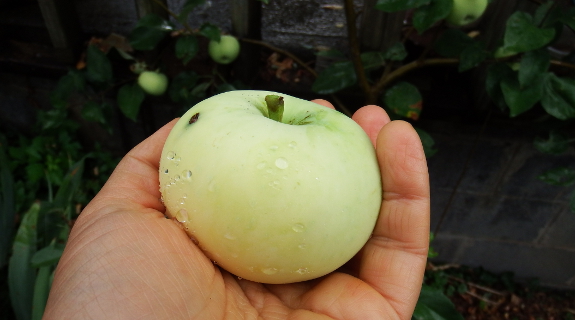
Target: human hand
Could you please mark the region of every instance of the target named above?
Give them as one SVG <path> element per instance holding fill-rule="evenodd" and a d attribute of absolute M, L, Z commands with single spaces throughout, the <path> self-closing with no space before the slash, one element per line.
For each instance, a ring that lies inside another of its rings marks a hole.
<path fill-rule="evenodd" d="M 339 270 L 318 279 L 293 284 L 271 285 L 241 280 L 212 263 L 176 223 L 165 218 L 158 188 L 158 165 L 163 144 L 176 120 L 169 123 L 133 149 L 125 156 L 100 192 L 86 207 L 75 223 L 63 255 L 58 265 L 43 319 L 228 319 L 410 319 L 419 295 L 427 257 L 429 228 L 429 186 L 426 162 L 420 140 L 411 126 L 403 121 L 391 121 L 383 109 L 367 105 L 356 112 L 353 118 L 366 132 L 375 146 L 382 174 L 383 200 L 379 217 L 372 237 L 356 257 Z M 313 102 L 334 108 L 322 99 Z"/>

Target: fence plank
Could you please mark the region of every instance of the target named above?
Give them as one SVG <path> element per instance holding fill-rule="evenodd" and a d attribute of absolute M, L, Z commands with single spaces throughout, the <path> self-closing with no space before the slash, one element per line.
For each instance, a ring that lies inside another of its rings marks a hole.
<path fill-rule="evenodd" d="M 135 0 L 135 4 L 137 9 L 138 19 L 143 17 L 148 14 L 152 13 L 156 14 L 165 19 L 167 19 L 169 16 L 167 12 L 163 7 L 167 7 L 167 3 L 166 0 L 157 0 L 163 4 L 163 6 L 159 4 L 153 0 Z"/>
<path fill-rule="evenodd" d="M 359 28 L 360 32 L 360 42 L 363 50 L 376 50 L 385 51 L 401 40 L 401 33 L 405 12 L 388 13 L 375 9 L 376 0 L 365 0 L 362 13 L 361 24 Z"/>
<path fill-rule="evenodd" d="M 75 11 L 73 2 L 69 0 L 39 0 L 38 2 L 44 21 L 49 33 L 54 48 L 62 49 L 73 48 L 78 42 L 80 38 L 80 25 Z"/>

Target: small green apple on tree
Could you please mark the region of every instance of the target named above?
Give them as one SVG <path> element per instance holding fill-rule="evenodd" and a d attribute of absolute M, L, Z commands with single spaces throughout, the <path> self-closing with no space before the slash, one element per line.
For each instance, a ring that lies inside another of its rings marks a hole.
<path fill-rule="evenodd" d="M 370 237 L 377 219 L 382 199 L 382 189 L 378 164 L 373 146 L 362 128 L 351 119 L 335 110 L 301 99 L 272 92 L 247 90 L 226 92 L 207 99 L 194 106 L 176 123 L 165 142 L 160 161 L 160 189 L 167 216 L 177 221 L 210 259 L 236 276 L 261 283 L 292 283 L 317 278 L 335 270 L 352 258 L 363 246 Z"/>
<path fill-rule="evenodd" d="M 166 75 L 162 73 L 154 71 L 145 71 L 139 74 L 138 83 L 141 88 L 147 93 L 151 95 L 158 96 L 164 94 L 167 88 L 168 84 L 168 79 Z"/>
<path fill-rule="evenodd" d="M 208 51 L 210 56 L 216 63 L 223 64 L 228 64 L 232 62 L 236 59 L 239 54 L 240 50 L 240 45 L 238 40 L 234 36 L 228 35 L 223 35 L 220 37 L 220 41 L 210 40 L 208 47 Z"/>
<path fill-rule="evenodd" d="M 486 9 L 488 4 L 488 0 L 453 0 L 453 6 L 451 11 L 446 20 L 449 24 L 456 26 L 464 26 L 469 24 L 477 20 L 483 14 Z"/>

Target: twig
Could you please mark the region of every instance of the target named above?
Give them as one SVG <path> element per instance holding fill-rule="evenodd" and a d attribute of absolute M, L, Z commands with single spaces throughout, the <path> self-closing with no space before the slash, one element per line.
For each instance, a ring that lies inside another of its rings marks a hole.
<path fill-rule="evenodd" d="M 366 103 L 370 104 L 375 103 L 376 97 L 375 91 L 373 91 L 365 74 L 361 58 L 361 55 L 359 43 L 357 35 L 356 18 L 353 0 L 345 0 L 345 9 L 346 21 L 349 44 L 351 51 L 352 60 L 359 85 L 366 96 Z"/>
<path fill-rule="evenodd" d="M 506 296 L 507 294 L 508 293 L 498 291 L 481 285 L 470 282 L 460 278 L 448 275 L 448 278 L 459 282 L 465 283 L 466 285 L 474 287 L 483 291 L 502 296 Z"/>
<path fill-rule="evenodd" d="M 499 303 L 490 300 L 486 298 L 474 293 L 470 291 L 466 291 L 465 293 L 470 295 L 489 304 L 496 305 Z"/>
<path fill-rule="evenodd" d="M 174 12 L 169 9 L 162 1 L 158 0 L 153 0 L 154 2 L 160 6 L 171 16 L 177 21 L 179 21 L 179 16 Z M 185 29 L 192 34 L 194 34 L 195 33 L 193 29 L 191 28 L 187 22 L 184 22 L 182 23 Z"/>

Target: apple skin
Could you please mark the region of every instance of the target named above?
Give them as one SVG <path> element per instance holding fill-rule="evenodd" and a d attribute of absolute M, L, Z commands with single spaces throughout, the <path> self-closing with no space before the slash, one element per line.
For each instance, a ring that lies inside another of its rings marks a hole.
<path fill-rule="evenodd" d="M 473 22 L 479 18 L 483 14 L 486 9 L 488 4 L 488 0 L 453 0 L 453 6 L 452 10 L 446 19 L 449 24 L 456 26 L 464 26 L 469 24 Z"/>
<path fill-rule="evenodd" d="M 223 64 L 228 64 L 232 62 L 236 59 L 239 54 L 240 50 L 240 45 L 238 40 L 234 36 L 228 35 L 221 35 L 219 43 L 218 41 L 210 40 L 208 47 L 208 52 L 210 56 L 216 63 Z"/>
<path fill-rule="evenodd" d="M 147 93 L 151 95 L 158 96 L 164 94 L 167 88 L 168 84 L 168 79 L 166 75 L 162 73 L 153 71 L 144 71 L 139 75 L 138 79 L 138 83 L 141 88 Z"/>
<path fill-rule="evenodd" d="M 348 117 L 336 111 L 305 100 L 273 92 L 247 90 L 226 92 L 207 99 L 194 106 L 175 124 L 166 141 L 160 160 L 160 189 L 167 216 L 181 223 L 182 227 L 211 260 L 238 277 L 258 282 L 276 284 L 304 281 L 325 275 L 337 269 L 353 257 L 369 239 L 377 219 L 382 199 L 380 172 L 373 145 L 361 127 Z M 284 97 L 285 109 L 282 122 L 267 118 L 267 108 L 264 99 L 269 93 Z"/>

